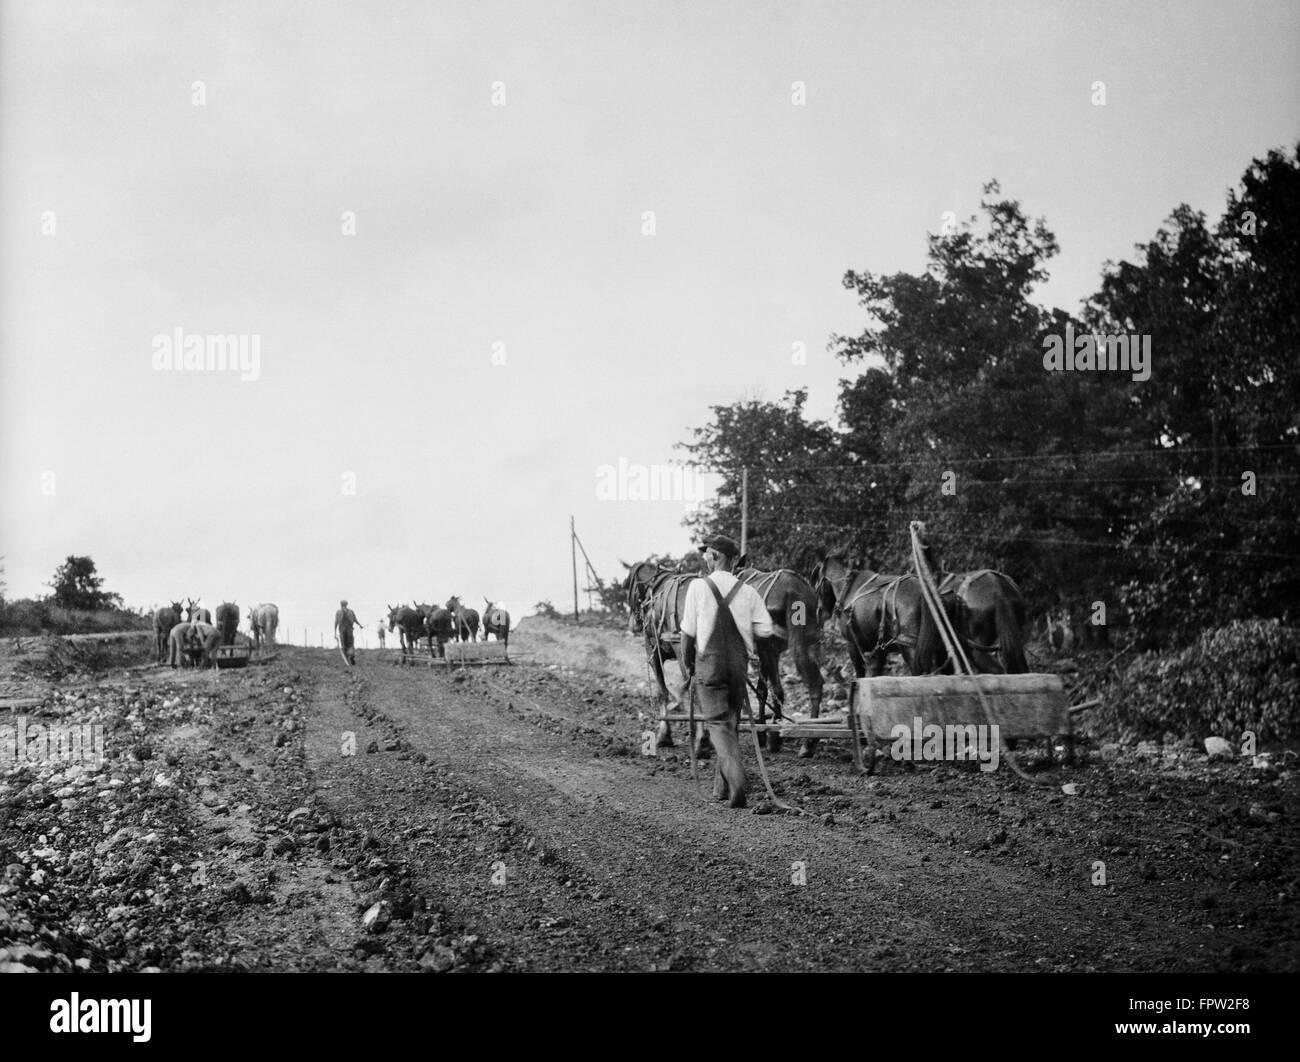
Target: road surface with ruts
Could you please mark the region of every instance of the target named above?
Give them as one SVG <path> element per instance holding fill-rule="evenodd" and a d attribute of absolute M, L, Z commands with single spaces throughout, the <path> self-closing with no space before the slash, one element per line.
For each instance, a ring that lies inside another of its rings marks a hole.
<path fill-rule="evenodd" d="M 766 803 L 748 744 L 751 808 L 738 812 L 708 798 L 711 763 L 696 786 L 682 748 L 642 755 L 654 708 L 638 644 L 620 633 L 528 620 L 510 641 L 515 666 L 449 670 L 393 666 L 394 652 L 366 651 L 349 671 L 336 653 L 286 647 L 270 662 L 238 672 L 180 672 L 100 660 L 92 672 L 38 642 L 5 653 L 0 683 L 0 728 L 16 720 L 102 725 L 106 758 L 102 768 L 0 764 L 0 961 L 7 969 L 774 970 L 1295 970 L 1297 966 L 1297 773 L 1286 764 L 1213 763 L 1192 746 L 1086 749 L 1082 764 L 1041 769 L 1033 786 L 1009 772 L 938 763 L 905 773 L 887 758 L 874 778 L 855 774 L 848 749 L 827 743 L 809 760 L 789 749 L 767 759 L 777 795 L 805 812 L 791 815 Z"/>

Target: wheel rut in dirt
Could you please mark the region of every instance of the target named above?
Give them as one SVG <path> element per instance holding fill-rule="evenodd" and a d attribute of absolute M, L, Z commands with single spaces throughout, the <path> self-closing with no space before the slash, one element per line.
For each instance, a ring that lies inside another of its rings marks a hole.
<path fill-rule="evenodd" d="M 1087 952 L 1095 909 L 1087 894 L 967 857 L 954 857 L 947 841 L 881 822 L 864 827 L 826 825 L 820 818 L 744 814 L 707 800 L 707 779 L 698 787 L 649 761 L 602 757 L 528 720 L 524 712 L 563 724 L 579 716 L 571 706 L 512 689 L 513 676 L 494 680 L 392 668 L 369 670 L 360 681 L 361 696 L 402 745 L 426 757 L 461 799 L 472 794 L 515 828 L 515 836 L 490 842 L 470 835 L 457 874 L 442 879 L 447 905 L 470 923 L 478 919 L 520 963 L 536 968 L 567 968 L 593 959 L 598 968 L 816 969 L 989 968 L 979 942 L 991 938 L 982 900 L 988 895 L 1024 897 L 1023 916 L 1002 909 L 995 938 L 1007 968 L 1031 968 L 1050 924 Z M 555 952 L 537 937 L 549 928 L 568 929 L 565 945 Z M 492 884 L 493 866 L 504 871 L 504 884 Z M 801 868 L 807 884 L 791 882 Z"/>

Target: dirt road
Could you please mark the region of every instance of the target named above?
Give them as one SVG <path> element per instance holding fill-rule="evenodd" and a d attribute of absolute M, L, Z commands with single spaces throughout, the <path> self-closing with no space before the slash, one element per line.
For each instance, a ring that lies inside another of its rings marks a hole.
<path fill-rule="evenodd" d="M 75 858 L 63 861 L 68 894 L 31 905 L 31 776 L 10 775 L 0 794 L 0 839 L 9 847 L 9 934 L 96 968 L 126 968 L 648 970 L 1296 970 L 1298 964 L 1295 772 L 1210 763 L 1192 749 L 1108 750 L 1081 767 L 1044 770 L 1040 789 L 1012 776 L 943 764 L 904 773 L 888 761 L 874 779 L 854 775 L 847 751 L 827 744 L 809 761 L 785 751 L 767 761 L 778 793 L 806 815 L 729 810 L 692 783 L 683 751 L 641 754 L 652 705 L 643 675 L 626 673 L 625 644 L 615 632 L 592 632 L 586 639 L 588 667 L 531 665 L 451 672 L 392 666 L 392 653 L 361 653 L 358 668 L 346 670 L 336 653 L 286 649 L 275 663 L 238 674 L 141 672 L 124 693 L 154 747 L 142 761 L 137 746 L 104 769 L 141 788 L 140 806 L 111 820 L 115 832 L 134 814 L 192 841 L 183 865 L 203 864 L 202 880 L 182 882 L 159 911 L 141 878 L 119 899 L 140 932 L 103 936 L 78 926 L 92 897 L 76 888 Z M 103 842 L 100 802 L 63 807 L 65 847 Z M 148 777 L 170 755 L 168 808 L 150 810 Z M 80 680 L 97 695 L 112 701 L 112 682 Z M 566 658 L 540 627 L 532 645 Z M 151 718 L 137 706 L 153 700 L 173 716 Z M 747 757 L 755 805 L 762 798 L 751 750 Z M 60 960 L 26 955 L 33 968 L 59 968 Z M 528 651 L 527 627 L 510 645 Z M 24 963 L 21 940 L 8 959 Z"/>
<path fill-rule="evenodd" d="M 948 767 L 867 780 L 854 778 L 843 755 L 799 761 L 786 752 L 770 760 L 775 782 L 786 797 L 804 806 L 807 816 L 739 814 L 706 798 L 708 786 L 694 787 L 680 755 L 650 761 L 640 756 L 642 698 L 618 681 L 551 673 L 468 674 L 457 682 L 415 669 L 374 668 L 349 676 L 357 705 L 391 736 L 424 755 L 457 804 L 490 807 L 493 820 L 437 846 L 416 876 L 461 919 L 519 965 L 542 969 L 1113 969 L 1214 968 L 1271 952 L 1281 965 L 1296 958 L 1277 938 L 1241 944 L 1250 934 L 1226 925 L 1216 892 L 1236 880 L 1194 836 L 1171 837 L 1135 809 L 1151 807 L 1103 768 L 1079 772 L 1082 798 Z M 320 728 L 318 773 L 330 771 L 342 787 L 358 785 L 330 748 L 350 717 L 345 698 L 323 696 L 308 735 Z M 414 786 L 383 803 L 392 824 L 410 821 L 445 834 L 449 809 Z M 1107 886 L 1092 885 L 1096 860 L 1107 862 Z M 1184 873 L 1163 873 L 1156 865 L 1165 851 Z M 357 760 L 366 774 L 387 775 L 383 762 Z M 1199 862 L 1209 877 L 1197 886 L 1187 872 Z M 1188 809 L 1187 823 L 1204 821 L 1205 808 Z M 493 884 L 493 865 L 504 872 L 504 884 Z"/>

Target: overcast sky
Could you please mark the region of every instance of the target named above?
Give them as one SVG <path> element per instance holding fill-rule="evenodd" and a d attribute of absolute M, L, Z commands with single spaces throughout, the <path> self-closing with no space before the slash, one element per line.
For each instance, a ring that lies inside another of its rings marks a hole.
<path fill-rule="evenodd" d="M 825 349 L 830 332 L 859 332 L 864 319 L 840 280 L 845 269 L 920 270 L 928 231 L 973 212 L 988 178 L 1050 225 L 1063 247 L 1040 301 L 1072 310 L 1096 287 L 1103 261 L 1129 256 L 1180 201 L 1216 216 L 1249 160 L 1300 136 L 1300 5 L 1277 3 L 599 3 L 71 3 L 33 0 L 0 4 L 0 542 L 10 597 L 36 595 L 67 554 L 92 554 L 108 587 L 140 607 L 179 596 L 276 602 L 291 633 L 327 631 L 344 595 L 371 631 L 385 602 L 493 596 L 520 612 L 543 598 L 570 603 L 568 515 L 604 576 L 648 552 L 686 549 L 682 501 L 601 501 L 599 466 L 666 464 L 714 404 L 808 386 L 813 414 L 830 416 L 843 369 Z M 183 333 L 258 336 L 258 375 L 155 369 L 155 337 Z M 806 344 L 807 365 L 792 364 L 792 344 Z"/>

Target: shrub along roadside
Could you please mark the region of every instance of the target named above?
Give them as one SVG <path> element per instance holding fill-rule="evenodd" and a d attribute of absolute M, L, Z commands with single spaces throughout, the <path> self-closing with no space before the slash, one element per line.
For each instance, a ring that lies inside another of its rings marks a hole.
<path fill-rule="evenodd" d="M 1237 743 L 1245 731 L 1254 731 L 1258 745 L 1300 742 L 1300 629 L 1284 626 L 1276 620 L 1250 620 L 1203 632 L 1196 642 L 1175 654 L 1144 654 L 1133 661 L 1103 694 L 1103 703 L 1092 722 L 1098 731 L 1125 738 L 1159 738 L 1168 733 L 1197 739 L 1217 735 Z"/>
<path fill-rule="evenodd" d="M 63 608 L 48 600 L 19 599 L 0 604 L 0 637 L 33 636 L 45 634 L 59 635 L 97 633 L 150 629 L 153 623 L 150 618 L 131 611 L 111 608 L 87 611 Z"/>

